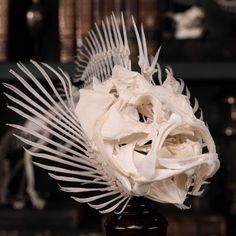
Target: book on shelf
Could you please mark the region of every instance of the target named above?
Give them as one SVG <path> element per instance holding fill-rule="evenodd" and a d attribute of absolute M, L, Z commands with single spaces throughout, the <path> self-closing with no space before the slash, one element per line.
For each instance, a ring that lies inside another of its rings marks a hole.
<path fill-rule="evenodd" d="M 143 25 L 144 29 L 150 31 L 148 30 L 154 31 L 152 30 L 157 30 L 159 27 L 159 8 L 160 8 L 159 4 L 159 0 L 139 0 L 139 17 L 140 21 Z"/>
<path fill-rule="evenodd" d="M 89 30 L 91 30 L 93 24 L 92 11 L 92 0 L 76 0 L 75 5 L 75 12 L 76 18 L 75 16 L 76 38 L 76 47 L 77 49 L 81 48 L 84 42 L 84 39 L 87 34 Z"/>
<path fill-rule="evenodd" d="M 102 6 L 101 2 L 103 1 L 99 0 L 92 0 L 92 13 L 93 23 L 95 23 L 95 22 L 99 25 L 100 25 L 102 18 Z"/>
<path fill-rule="evenodd" d="M 106 17 L 111 17 L 109 16 L 113 13 L 111 12 L 114 12 L 114 1 L 110 0 L 100 0 L 102 3 L 102 10 L 101 8 L 102 13 L 102 17 L 101 17 L 104 22 L 105 18 Z"/>
<path fill-rule="evenodd" d="M 124 1 L 124 16 L 126 24 L 126 29 L 128 34 L 129 44 L 131 56 L 131 60 L 133 63 L 137 63 L 138 50 L 138 46 L 136 40 L 133 27 L 133 23 L 131 18 L 133 17 L 137 25 L 138 26 L 139 26 L 139 22 L 138 5 L 138 0 L 135 0 L 131 1 Z"/>
<path fill-rule="evenodd" d="M 121 25 L 121 13 L 123 10 L 123 1 L 121 0 L 113 0 L 113 10 L 114 14 L 116 17 L 118 25 Z"/>
<path fill-rule="evenodd" d="M 3 62 L 7 60 L 7 56 L 8 52 L 7 48 L 8 34 L 8 18 L 9 4 L 9 0 L 0 0 L 0 62 Z"/>
<path fill-rule="evenodd" d="M 158 39 L 158 32 L 160 28 L 160 0 L 138 0 L 138 15 L 139 21 L 143 26 L 146 33 L 148 48 L 148 54 L 154 56 L 160 45 L 159 46 Z"/>
<path fill-rule="evenodd" d="M 116 17 L 116 19 L 118 23 L 119 26 L 121 22 L 121 13 L 123 10 L 123 0 L 93 0 L 92 4 L 93 14 L 93 21 L 97 23 L 99 25 L 101 24 L 102 20 L 104 21 L 106 17 L 110 17 L 113 12 Z"/>
<path fill-rule="evenodd" d="M 133 24 L 131 18 L 132 17 L 133 17 L 137 25 L 138 23 L 139 25 L 138 16 L 138 0 L 135 0 L 131 1 L 124 1 L 124 15 L 126 23 L 126 28 L 128 32 L 133 30 Z"/>
<path fill-rule="evenodd" d="M 85 35 L 87 36 L 88 31 L 94 28 L 95 21 L 99 27 L 103 19 L 104 21 L 106 16 L 110 17 L 113 12 L 116 17 L 119 26 L 121 23 L 121 12 L 125 13 L 124 14 L 128 36 L 130 43 L 130 48 L 133 62 L 137 61 L 138 50 L 131 17 L 133 17 L 138 27 L 142 23 L 146 32 L 149 55 L 154 56 L 159 46 L 157 37 L 157 33 L 159 29 L 159 16 L 160 18 L 159 9 L 159 0 L 135 0 L 131 1 L 117 0 L 59 0 L 59 30 L 61 47 L 60 54 L 61 62 L 69 62 L 74 60 L 75 50 L 75 44 L 77 49 L 81 48 L 84 42 Z"/>
<path fill-rule="evenodd" d="M 59 27 L 60 47 L 60 61 L 63 63 L 71 62 L 74 61 L 75 53 L 75 4 L 74 0 L 59 0 Z"/>

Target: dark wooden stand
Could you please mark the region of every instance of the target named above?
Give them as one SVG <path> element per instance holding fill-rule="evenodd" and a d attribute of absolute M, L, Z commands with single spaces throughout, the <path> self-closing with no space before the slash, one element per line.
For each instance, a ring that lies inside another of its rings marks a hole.
<path fill-rule="evenodd" d="M 126 208 L 122 213 L 116 214 L 115 212 L 108 216 L 105 222 L 105 226 L 106 236 L 155 236 L 167 236 L 167 226 L 168 224 L 165 218 L 158 212 L 157 208 L 156 203 L 147 199 L 139 197 L 133 197 L 130 201 Z"/>

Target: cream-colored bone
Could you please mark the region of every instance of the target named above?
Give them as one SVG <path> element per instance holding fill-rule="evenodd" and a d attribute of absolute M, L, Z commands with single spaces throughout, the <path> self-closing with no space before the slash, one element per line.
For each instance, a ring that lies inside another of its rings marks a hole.
<path fill-rule="evenodd" d="M 76 109 L 76 113 L 84 131 L 91 139 L 97 152 L 103 153 L 100 161 L 108 165 L 107 171 L 110 176 L 117 172 L 117 178 L 123 182 L 123 191 L 129 191 L 131 195 L 143 196 L 163 202 L 176 204 L 181 207 L 184 207 L 183 203 L 189 191 L 190 186 L 194 186 L 193 195 L 198 192 L 205 179 L 213 175 L 219 167 L 219 161 L 218 161 L 213 140 L 206 125 L 194 115 L 194 111 L 190 104 L 188 97 L 179 92 L 181 85 L 168 70 L 166 79 L 162 85 L 154 85 L 149 82 L 139 73 L 130 71 L 120 66 L 115 66 L 111 78 L 103 84 L 101 83 L 89 90 L 81 89 L 80 100 Z M 203 143 L 207 143 L 209 153 L 202 153 Z M 115 98 L 112 94 L 111 90 L 115 90 Z M 92 119 L 88 116 L 93 113 Z M 109 83 L 109 89 L 106 88 Z"/>

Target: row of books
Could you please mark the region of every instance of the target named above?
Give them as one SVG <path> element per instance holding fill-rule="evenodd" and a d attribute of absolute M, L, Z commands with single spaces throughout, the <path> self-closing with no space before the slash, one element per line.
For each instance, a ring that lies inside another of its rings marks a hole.
<path fill-rule="evenodd" d="M 8 60 L 7 59 L 7 45 L 8 27 L 8 16 L 9 0 L 0 0 L 0 62 Z"/>
<path fill-rule="evenodd" d="M 76 48 L 80 48 L 83 43 L 83 39 L 87 32 L 94 27 L 94 21 L 99 25 L 106 16 L 110 16 L 112 12 L 115 14 L 119 24 L 120 18 L 120 13 L 123 12 L 126 22 L 127 29 L 129 32 L 133 28 L 132 23 L 131 16 L 133 16 L 138 25 L 141 21 L 146 31 L 155 31 L 159 26 L 158 24 L 159 20 L 159 0 L 78 0 L 57 0 L 57 9 L 53 10 L 58 13 L 58 24 L 54 25 L 56 29 L 50 29 L 56 32 L 58 29 L 59 46 L 59 53 L 60 61 L 64 63 L 73 61 L 76 53 Z M 9 23 L 12 19 L 11 14 L 15 14 L 16 9 L 12 9 L 14 1 L 6 0 L 0 0 L 0 62 L 8 61 L 8 51 Z M 27 22 L 28 31 L 37 31 L 40 23 L 39 14 L 43 17 L 47 10 L 48 3 L 40 0 L 32 1 L 31 5 L 23 4 L 27 9 L 17 9 L 25 12 L 21 13 L 21 17 L 25 17 Z M 137 47 L 132 45 L 131 49 L 133 55 L 137 51 Z M 51 17 L 46 17 L 40 21 L 47 20 Z M 152 36 L 152 40 L 156 43 L 156 38 Z M 43 22 L 45 27 L 49 22 Z M 35 40 L 34 44 L 38 44 L 37 40 Z M 23 22 L 23 18 L 19 20 Z"/>
<path fill-rule="evenodd" d="M 154 32 L 158 29 L 159 7 L 159 1 L 157 0 L 117 0 L 59 0 L 59 27 L 60 43 L 61 47 L 60 52 L 60 58 L 61 62 L 68 62 L 74 60 L 75 48 L 80 48 L 83 44 L 84 36 L 86 36 L 88 31 L 93 28 L 95 21 L 99 26 L 102 20 L 104 20 L 106 16 L 110 16 L 113 11 L 119 24 L 120 22 L 121 12 L 123 12 L 125 19 L 128 32 L 132 31 L 133 27 L 131 17 L 132 15 L 137 23 L 142 22 L 145 30 Z M 154 50 L 150 52 L 153 55 L 157 49 L 158 45 L 156 37 L 150 37 L 150 50 Z M 131 54 L 137 55 L 137 46 L 131 43 Z M 133 40 L 131 36 L 129 40 Z"/>
<path fill-rule="evenodd" d="M 76 53 L 76 49 L 81 47 L 84 42 L 84 37 L 91 28 L 94 28 L 94 22 L 101 24 L 102 19 L 114 12 L 119 22 L 120 20 L 120 12 L 123 12 L 128 32 L 130 43 L 131 55 L 133 55 L 132 62 L 136 63 L 137 57 L 137 45 L 135 41 L 131 17 L 132 15 L 138 25 L 142 23 L 146 32 L 148 44 L 148 51 L 149 55 L 154 55 L 161 43 L 165 51 L 162 56 L 162 60 L 167 61 L 198 61 L 235 60 L 236 56 L 236 52 L 233 46 L 235 41 L 235 14 L 229 14 L 221 9 L 214 0 L 211 4 L 201 2 L 202 11 L 206 13 L 203 20 L 204 32 L 199 38 L 182 40 L 176 40 L 175 34 L 176 28 L 181 29 L 180 21 L 173 20 L 179 15 L 173 14 L 179 11 L 184 13 L 191 5 L 184 1 L 144 0 L 60 0 L 48 1 L 38 0 L 28 1 L 6 0 L 0 0 L 0 62 L 11 60 L 27 60 L 31 58 L 38 60 L 69 62 L 74 61 Z M 193 30 L 198 19 L 196 14 L 194 20 L 188 24 L 192 26 Z M 224 14 L 224 21 L 219 23 L 219 14 Z M 36 9 L 37 8 L 38 12 L 29 12 L 29 9 Z M 44 32 L 39 32 L 39 25 L 43 28 Z M 42 15 L 40 17 L 40 7 Z M 43 15 L 43 19 L 39 18 Z M 28 18 L 26 21 L 26 14 Z"/>

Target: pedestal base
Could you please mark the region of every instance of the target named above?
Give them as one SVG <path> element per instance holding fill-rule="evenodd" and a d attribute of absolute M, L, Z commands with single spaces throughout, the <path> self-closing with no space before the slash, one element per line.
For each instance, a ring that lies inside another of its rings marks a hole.
<path fill-rule="evenodd" d="M 167 236 L 167 226 L 168 224 L 166 219 L 158 212 L 157 208 L 156 203 L 147 199 L 139 197 L 133 197 L 130 201 L 126 208 L 123 212 L 119 214 L 113 213 L 106 219 L 105 224 L 106 236 Z"/>

